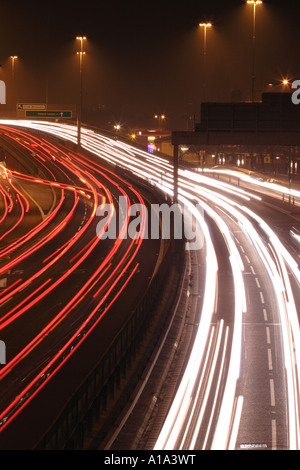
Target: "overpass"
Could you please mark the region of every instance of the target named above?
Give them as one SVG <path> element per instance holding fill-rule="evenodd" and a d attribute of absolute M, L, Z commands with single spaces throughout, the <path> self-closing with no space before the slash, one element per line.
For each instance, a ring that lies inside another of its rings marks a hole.
<path fill-rule="evenodd" d="M 290 93 L 263 93 L 261 102 L 249 103 L 203 103 L 201 109 L 201 122 L 196 124 L 194 132 L 173 132 L 172 137 L 173 145 L 239 145 L 288 146 L 298 146 L 300 134 L 300 108 L 292 103 Z"/>
<path fill-rule="evenodd" d="M 191 146 L 196 146 L 204 152 L 209 151 L 213 152 L 222 147 L 242 148 L 250 155 L 251 169 L 255 168 L 253 155 L 258 153 L 264 162 L 264 155 L 277 152 L 282 153 L 287 156 L 289 163 L 292 154 L 300 159 L 300 107 L 293 104 L 290 93 L 263 93 L 261 102 L 219 103 L 203 103 L 201 107 L 201 121 L 195 125 L 195 131 L 176 131 L 172 133 L 172 143 L 174 147 L 174 178 L 177 179 L 179 159 L 179 149 L 180 145 Z M 178 185 L 175 180 L 175 200 Z M 288 167 L 290 173 L 290 163 Z"/>

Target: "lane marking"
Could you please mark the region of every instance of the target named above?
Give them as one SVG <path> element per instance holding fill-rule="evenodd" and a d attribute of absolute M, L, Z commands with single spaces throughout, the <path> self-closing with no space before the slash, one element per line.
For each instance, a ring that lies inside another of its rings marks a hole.
<path fill-rule="evenodd" d="M 276 420 L 273 419 L 272 422 L 272 450 L 276 450 L 277 448 L 277 431 Z"/>
<path fill-rule="evenodd" d="M 273 370 L 272 357 L 272 353 L 270 347 L 268 350 L 268 366 L 269 370 Z"/>
<path fill-rule="evenodd" d="M 274 380 L 272 379 L 270 379 L 270 390 L 271 406 L 274 407 L 275 407 L 275 395 L 274 384 Z"/>
<path fill-rule="evenodd" d="M 270 333 L 270 329 L 267 325 L 266 330 L 267 340 L 267 344 L 270 345 L 271 343 Z"/>

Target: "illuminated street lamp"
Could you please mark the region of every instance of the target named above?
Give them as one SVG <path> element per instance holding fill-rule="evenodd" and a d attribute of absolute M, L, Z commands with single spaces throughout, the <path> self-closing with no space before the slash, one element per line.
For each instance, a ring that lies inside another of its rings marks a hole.
<path fill-rule="evenodd" d="M 290 82 L 289 79 L 286 78 L 281 80 L 283 81 L 281 82 L 284 87 L 290 86 Z"/>
<path fill-rule="evenodd" d="M 210 23 L 199 23 L 199 25 L 202 29 L 203 27 L 204 35 L 204 77 L 203 84 L 204 90 L 204 94 L 203 98 L 205 102 L 206 99 L 206 79 L 207 69 L 206 71 L 207 64 L 206 66 L 207 58 L 207 29 L 212 27 L 212 24 Z"/>
<path fill-rule="evenodd" d="M 206 56 L 207 50 L 207 28 L 211 28 L 212 26 L 212 24 L 210 23 L 200 23 L 199 26 L 203 28 L 204 32 L 204 56 Z"/>
<path fill-rule="evenodd" d="M 264 3 L 260 0 L 247 0 L 247 4 L 252 5 L 253 7 L 253 54 L 252 73 L 252 102 L 254 102 L 255 88 L 255 58 L 256 28 L 256 7 L 261 4 Z"/>
<path fill-rule="evenodd" d="M 78 109 L 77 116 L 78 139 L 78 146 L 82 145 L 81 144 L 81 130 L 82 110 L 82 81 L 83 61 L 83 57 L 86 53 L 83 50 L 83 46 L 84 40 L 88 39 L 84 36 L 80 36 L 76 38 L 76 39 L 80 41 L 80 52 L 76 52 L 79 56 L 80 72 L 80 96 Z"/>
<path fill-rule="evenodd" d="M 287 78 L 282 78 L 280 84 L 281 84 L 281 88 L 282 92 L 290 92 L 291 90 L 291 81 L 286 77 Z"/>
<path fill-rule="evenodd" d="M 159 115 L 157 114 L 153 116 L 155 117 L 154 118 L 158 120 L 159 124 L 160 126 L 164 120 L 165 122 L 166 116 L 163 114 Z"/>
<path fill-rule="evenodd" d="M 268 88 L 269 90 L 274 89 L 278 91 L 279 89 L 281 90 L 290 89 L 291 87 L 291 82 L 292 82 L 289 78 L 285 77 L 287 78 L 281 78 L 280 80 L 276 80 L 276 82 L 275 84 L 271 82 L 271 83 L 268 84 Z"/>
<path fill-rule="evenodd" d="M 12 56 L 10 56 L 11 61 L 12 79 L 13 82 L 12 87 L 12 100 L 13 102 L 16 101 L 16 88 L 14 80 L 15 78 L 15 62 L 18 58 L 18 56 L 14 55 Z"/>
<path fill-rule="evenodd" d="M 15 60 L 18 59 L 18 56 L 10 56 L 10 58 L 12 62 L 12 79 L 14 79 L 15 75 Z"/>

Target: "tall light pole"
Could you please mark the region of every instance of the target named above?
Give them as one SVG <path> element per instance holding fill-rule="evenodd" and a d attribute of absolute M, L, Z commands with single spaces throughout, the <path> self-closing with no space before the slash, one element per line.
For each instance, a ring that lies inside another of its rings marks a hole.
<path fill-rule="evenodd" d="M 165 121 L 166 117 L 164 114 L 160 115 L 157 115 L 157 113 L 154 117 L 156 120 L 157 118 L 160 128 L 162 128 L 162 123 Z"/>
<path fill-rule="evenodd" d="M 12 79 L 16 78 L 15 77 L 15 60 L 18 59 L 18 56 L 10 56 L 10 58 L 12 62 Z"/>
<path fill-rule="evenodd" d="M 204 35 L 204 75 L 203 84 L 204 92 L 203 101 L 207 100 L 206 99 L 206 83 L 207 77 L 206 78 L 207 73 L 207 69 L 206 71 L 207 65 L 207 28 L 211 28 L 213 24 L 209 23 L 200 23 L 199 25 L 202 29 L 203 27 Z"/>
<path fill-rule="evenodd" d="M 247 4 L 248 4 L 253 6 L 253 49 L 252 70 L 252 91 L 251 89 L 252 102 L 254 102 L 255 96 L 255 81 L 256 77 L 255 64 L 256 41 L 256 7 L 261 4 L 264 3 L 260 0 L 247 0 Z"/>
<path fill-rule="evenodd" d="M 80 74 L 80 92 L 78 108 L 77 113 L 77 122 L 78 146 L 82 145 L 81 144 L 81 131 L 82 111 L 82 97 L 83 93 L 82 86 L 83 80 L 82 82 L 83 64 L 83 55 L 84 57 L 85 53 L 83 50 L 83 44 L 86 39 L 86 37 L 85 36 L 81 36 L 76 38 L 76 39 L 80 41 L 80 52 L 76 52 L 79 56 Z"/>
<path fill-rule="evenodd" d="M 17 91 L 16 93 L 15 75 L 15 62 L 18 58 L 18 56 L 14 55 L 15 56 L 10 56 L 12 67 L 12 92 L 11 96 L 12 98 L 12 103 L 13 103 L 18 100 L 16 98 Z"/>
<path fill-rule="evenodd" d="M 290 92 L 291 85 L 290 80 L 287 78 L 285 78 L 281 80 L 281 82 L 283 90 L 289 90 Z"/>

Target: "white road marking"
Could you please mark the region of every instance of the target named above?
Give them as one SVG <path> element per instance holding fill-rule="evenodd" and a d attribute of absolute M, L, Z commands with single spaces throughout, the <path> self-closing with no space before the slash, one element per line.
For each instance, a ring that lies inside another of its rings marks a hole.
<path fill-rule="evenodd" d="M 273 370 L 272 358 L 272 354 L 271 349 L 268 349 L 268 364 L 269 370 Z"/>
<path fill-rule="evenodd" d="M 277 433 L 276 420 L 273 419 L 272 422 L 272 450 L 276 450 L 277 448 Z"/>
<path fill-rule="evenodd" d="M 270 328 L 268 327 L 266 327 L 267 341 L 268 346 L 270 343 L 271 345 L 270 332 Z"/>
<path fill-rule="evenodd" d="M 274 407 L 275 407 L 275 395 L 274 384 L 274 380 L 272 379 L 270 379 L 270 390 L 271 406 Z"/>

